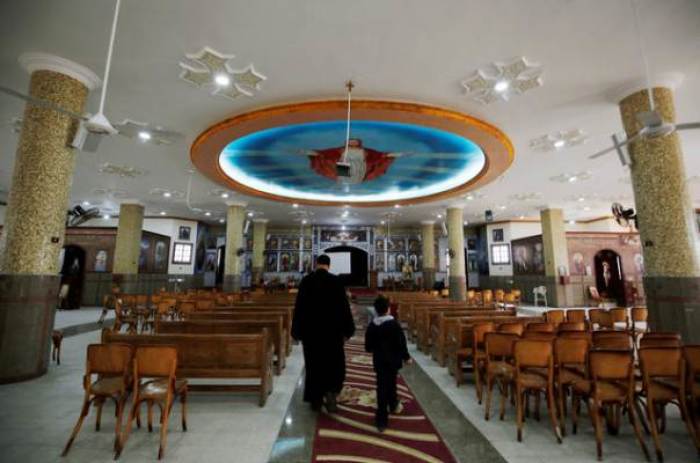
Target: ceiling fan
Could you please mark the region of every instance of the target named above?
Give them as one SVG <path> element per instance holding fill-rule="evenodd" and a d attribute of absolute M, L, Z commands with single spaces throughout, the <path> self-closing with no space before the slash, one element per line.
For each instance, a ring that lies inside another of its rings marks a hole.
<path fill-rule="evenodd" d="M 96 151 L 100 141 L 105 136 L 117 134 L 151 144 L 169 144 L 183 136 L 178 132 L 167 130 L 161 127 L 126 119 L 119 124 L 113 125 L 104 114 L 105 103 L 114 45 L 121 0 L 116 0 L 115 8 L 105 66 L 103 82 L 98 112 L 93 115 L 81 115 L 66 109 L 52 102 L 34 97 L 4 86 L 0 85 L 0 92 L 25 100 L 30 104 L 54 110 L 69 116 L 80 123 L 79 128 L 71 146 L 86 151 L 92 152 Z"/>
<path fill-rule="evenodd" d="M 632 227 L 637 228 L 637 216 L 634 209 L 632 208 L 625 209 L 621 204 L 616 202 L 612 204 L 611 211 L 616 221 L 620 226 L 625 227 Z"/>
<path fill-rule="evenodd" d="M 84 209 L 81 205 L 77 205 L 68 211 L 66 219 L 66 227 L 75 227 L 88 221 L 91 219 L 96 218 L 100 216 L 100 212 L 99 208 L 95 207 Z"/>
<path fill-rule="evenodd" d="M 648 61 L 644 48 L 640 29 L 638 8 L 635 0 L 631 0 L 632 6 L 634 12 L 635 26 L 639 47 L 640 54 L 643 60 L 644 68 L 647 84 L 646 90 L 649 101 L 650 110 L 638 113 L 636 117 L 641 127 L 637 133 L 631 137 L 627 138 L 624 132 L 618 133 L 612 135 L 613 146 L 612 146 L 590 156 L 589 159 L 595 159 L 605 155 L 613 151 L 616 151 L 623 166 L 631 164 L 631 160 L 627 151 L 627 145 L 632 142 L 641 139 L 647 139 L 665 137 L 677 131 L 685 130 L 700 129 L 700 122 L 694 122 L 675 124 L 664 121 L 660 114 L 655 108 Z"/>

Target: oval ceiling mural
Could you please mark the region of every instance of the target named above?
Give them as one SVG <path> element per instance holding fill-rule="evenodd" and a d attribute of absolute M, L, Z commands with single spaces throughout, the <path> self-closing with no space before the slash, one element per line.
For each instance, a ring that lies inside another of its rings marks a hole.
<path fill-rule="evenodd" d="M 245 113 L 223 121 L 209 128 L 196 139 L 191 149 L 191 158 L 194 165 L 213 180 L 227 187 L 245 194 L 273 200 L 318 205 L 350 204 L 367 207 L 418 203 L 456 196 L 489 183 L 508 168 L 513 159 L 513 149 L 509 139 L 498 129 L 473 117 L 449 110 L 411 103 L 359 100 L 353 101 L 349 138 L 346 142 L 345 102 L 332 100 L 284 105 Z"/>

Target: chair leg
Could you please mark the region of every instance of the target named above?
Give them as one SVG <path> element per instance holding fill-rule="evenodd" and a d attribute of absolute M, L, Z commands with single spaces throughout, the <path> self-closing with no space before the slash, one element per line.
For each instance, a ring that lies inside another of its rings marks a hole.
<path fill-rule="evenodd" d="M 539 391 L 534 391 L 535 397 L 535 420 L 539 422 L 541 417 L 540 416 L 540 405 L 541 399 Z"/>
<path fill-rule="evenodd" d="M 499 419 L 503 422 L 505 415 L 505 408 L 506 400 L 508 399 L 510 384 L 504 380 L 501 384 L 500 391 L 501 392 L 500 397 L 500 410 Z"/>
<path fill-rule="evenodd" d="M 700 454 L 700 440 L 698 439 L 698 435 L 693 422 L 692 416 L 689 411 L 687 402 L 685 397 L 679 397 L 679 407 L 681 410 L 681 414 L 683 418 L 684 416 L 684 421 L 691 439 L 697 450 Z"/>
<path fill-rule="evenodd" d="M 99 433 L 100 430 L 102 411 L 104 403 L 104 399 L 100 399 L 95 400 L 95 405 L 94 405 L 97 409 L 95 427 L 95 431 Z"/>
<path fill-rule="evenodd" d="M 493 378 L 491 374 L 487 373 L 486 385 L 487 393 L 485 408 L 485 420 L 489 420 L 491 400 L 492 396 L 493 382 Z"/>
<path fill-rule="evenodd" d="M 165 451 L 167 441 L 167 437 L 169 416 L 169 408 L 167 403 L 161 407 L 162 417 L 161 432 L 160 441 L 160 445 L 158 455 L 158 460 L 162 459 Z"/>
<path fill-rule="evenodd" d="M 482 381 L 480 368 L 480 364 L 478 360 L 475 360 L 474 365 L 474 372 L 476 387 L 476 392 L 478 401 L 478 405 L 482 403 L 483 392 L 482 387 Z"/>
<path fill-rule="evenodd" d="M 602 432 L 602 426 L 599 406 L 593 398 L 590 404 L 590 408 L 591 420 L 592 420 L 595 432 L 596 444 L 596 449 L 597 457 L 598 461 L 602 461 L 602 441 L 603 437 Z"/>
<path fill-rule="evenodd" d="M 561 444 L 562 442 L 562 435 L 557 418 L 556 408 L 555 406 L 553 386 L 550 384 L 547 390 L 547 402 L 548 410 L 555 435 L 558 443 Z"/>
<path fill-rule="evenodd" d="M 62 456 L 66 456 L 79 432 L 83 423 L 89 412 L 90 401 L 86 398 L 83 404 L 79 418 L 65 447 L 61 455 Z"/>
<path fill-rule="evenodd" d="M 187 432 L 187 400 L 188 390 L 186 386 L 181 392 L 180 399 L 181 403 L 182 421 L 182 427 L 183 431 Z"/>
<path fill-rule="evenodd" d="M 126 398 L 127 400 L 126 394 L 124 397 L 120 397 L 116 403 L 116 420 L 115 431 L 114 452 L 119 448 L 119 438 L 121 431 L 121 424 L 122 420 L 123 410 L 126 404 Z"/>
<path fill-rule="evenodd" d="M 663 452 L 660 441 L 659 434 L 657 427 L 658 423 L 657 422 L 655 407 L 656 404 L 652 398 L 648 396 L 646 403 L 648 422 L 651 432 L 655 447 L 656 454 L 658 461 L 663 461 Z"/>
<path fill-rule="evenodd" d="M 133 402 L 129 415 L 126 426 L 121 436 L 119 444 L 117 449 L 115 453 L 114 459 L 117 460 L 120 456 L 124 448 L 130 434 L 134 419 L 138 416 L 138 409 L 140 402 L 139 398 L 135 396 Z"/>
<path fill-rule="evenodd" d="M 635 435 L 647 461 L 651 460 L 649 452 L 643 439 L 642 433 L 637 420 L 637 413 L 634 406 L 630 406 L 629 402 L 635 402 L 632 396 L 628 401 L 628 412 L 629 420 L 634 429 Z"/>
<path fill-rule="evenodd" d="M 515 392 L 516 400 L 516 409 L 517 431 L 517 438 L 518 442 L 522 442 L 522 435 L 523 419 L 524 409 L 523 411 L 524 401 L 523 392 L 519 384 L 516 383 L 516 394 Z"/>
<path fill-rule="evenodd" d="M 561 383 L 557 382 L 557 391 L 558 413 L 562 436 L 566 436 L 566 426 L 565 424 L 566 412 L 565 405 L 566 407 L 565 393 L 565 389 Z"/>
<path fill-rule="evenodd" d="M 152 412 L 153 407 L 153 403 L 150 399 L 147 402 L 147 418 L 148 432 L 152 432 L 153 428 L 152 426 L 153 416 L 153 410 Z"/>
<path fill-rule="evenodd" d="M 580 409 L 580 400 L 579 396 L 572 391 L 572 404 L 571 411 L 572 433 L 574 436 L 577 432 L 578 410 Z"/>
<path fill-rule="evenodd" d="M 647 423 L 645 418 L 645 414 L 640 404 L 641 399 L 637 397 L 633 402 L 633 406 L 635 409 L 636 415 L 641 423 L 645 433 L 648 435 L 650 434 L 650 430 Z"/>

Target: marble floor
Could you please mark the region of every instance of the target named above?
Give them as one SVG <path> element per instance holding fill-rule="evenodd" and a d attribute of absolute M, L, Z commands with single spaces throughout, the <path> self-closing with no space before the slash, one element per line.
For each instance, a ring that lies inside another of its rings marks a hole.
<path fill-rule="evenodd" d="M 274 391 L 264 408 L 259 408 L 254 394 L 191 393 L 188 414 L 189 431 L 183 433 L 179 427 L 179 403 L 173 408 L 166 454 L 166 461 L 203 462 L 234 461 L 244 463 L 304 463 L 309 461 L 316 427 L 316 417 L 302 401 L 303 361 L 300 348 L 295 346 L 283 375 L 274 378 Z M 82 397 L 81 379 L 84 369 L 86 345 L 99 341 L 99 331 L 96 325 L 99 309 L 83 309 L 75 312 L 58 312 L 55 326 L 69 333 L 63 342 L 61 366 L 52 365 L 45 376 L 29 382 L 0 386 L 0 462 L 111 461 L 114 419 L 111 406 L 107 404 L 100 433 L 94 430 L 94 414 L 90 415 L 67 457 L 61 458 L 60 453 L 78 416 Z M 586 416 L 582 416 L 579 435 L 566 437 L 563 444 L 557 445 L 547 419 L 526 421 L 523 443 L 516 442 L 513 410 L 509 407 L 505 421 L 483 420 L 483 407 L 477 404 L 473 386 L 469 383 L 457 388 L 446 370 L 411 345 L 410 350 L 416 362 L 402 371 L 404 378 L 425 411 L 457 459 L 463 462 L 595 462 L 595 443 L 591 426 Z M 668 428 L 663 440 L 667 463 L 695 461 L 697 457 L 677 413 L 670 407 Z M 606 462 L 644 461 L 628 425 L 623 425 L 620 436 L 604 436 L 604 457 Z M 127 462 L 156 461 L 159 435 L 142 429 L 133 431 L 120 460 Z M 75 331 L 76 326 L 93 327 L 89 332 Z M 651 439 L 647 437 L 647 444 L 653 453 Z"/>

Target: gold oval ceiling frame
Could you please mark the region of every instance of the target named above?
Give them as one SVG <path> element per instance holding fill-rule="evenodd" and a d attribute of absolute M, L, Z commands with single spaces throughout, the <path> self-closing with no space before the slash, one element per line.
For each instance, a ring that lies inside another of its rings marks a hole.
<path fill-rule="evenodd" d="M 254 189 L 234 180 L 225 174 L 219 164 L 219 156 L 227 145 L 238 138 L 266 129 L 288 125 L 337 120 L 345 120 L 348 103 L 344 100 L 327 100 L 287 104 L 264 108 L 237 115 L 219 122 L 208 128 L 195 139 L 189 152 L 192 164 L 210 179 L 232 190 L 269 200 L 318 206 L 335 206 L 349 204 L 360 207 L 380 207 L 416 204 L 441 200 L 459 195 L 486 185 L 507 170 L 514 160 L 514 149 L 511 141 L 502 131 L 487 122 L 456 111 L 422 104 L 392 101 L 370 100 L 353 100 L 352 105 L 353 122 L 362 120 L 406 123 L 443 130 L 464 137 L 480 147 L 485 157 L 484 167 L 477 175 L 463 184 L 445 191 L 415 198 L 390 201 L 333 201 L 301 199 L 274 194 Z"/>

